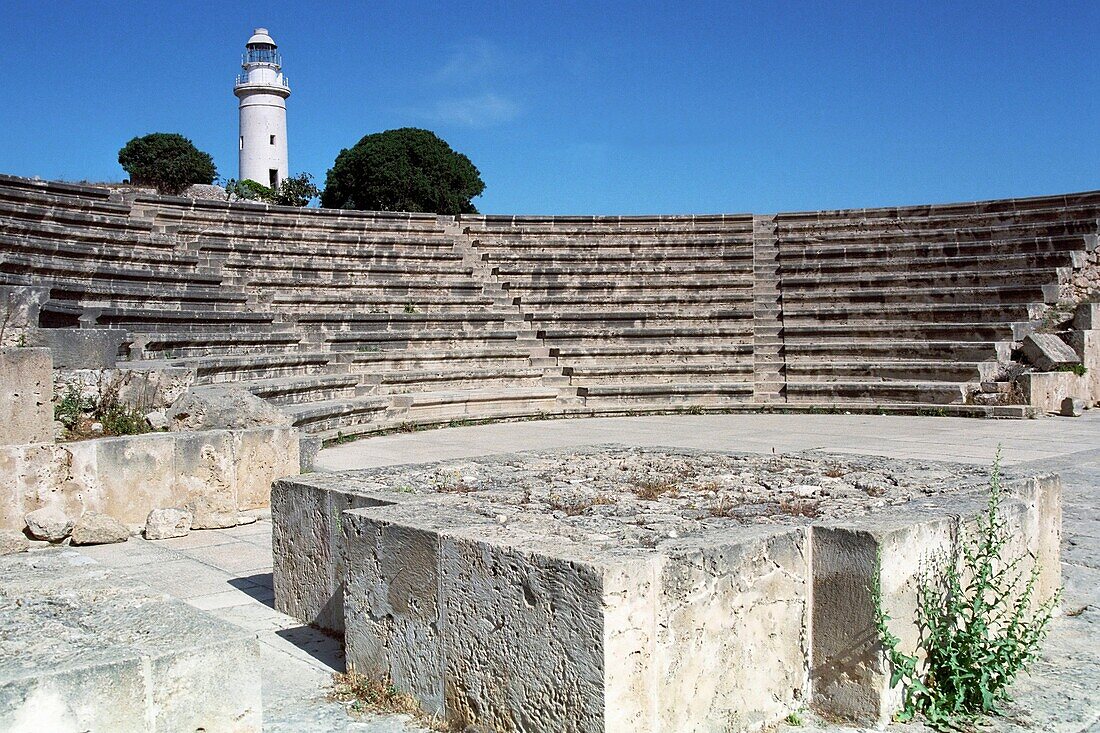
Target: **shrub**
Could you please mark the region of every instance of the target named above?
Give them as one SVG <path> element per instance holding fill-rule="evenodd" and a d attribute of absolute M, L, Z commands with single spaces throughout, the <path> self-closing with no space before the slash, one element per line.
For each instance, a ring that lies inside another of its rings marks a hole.
<path fill-rule="evenodd" d="M 321 202 L 323 207 L 368 210 L 421 212 L 451 215 L 477 212 L 471 200 L 483 192 L 485 187 L 478 170 L 467 156 L 457 152 L 431 131 L 414 128 L 402 128 L 364 136 L 354 147 L 340 151 L 328 174 Z"/>
<path fill-rule="evenodd" d="M 1019 568 L 1025 557 L 1005 558 L 1001 556 L 1011 537 L 1007 522 L 998 514 L 1001 495 L 999 452 L 992 471 L 987 507 L 976 523 L 974 538 L 964 543 L 956 543 L 950 551 L 931 557 L 917 580 L 917 610 L 918 646 L 911 655 L 899 650 L 900 639 L 887 627 L 891 618 L 883 608 L 878 568 L 871 591 L 875 609 L 875 623 L 884 654 L 892 670 L 891 687 L 903 684 L 903 707 L 896 719 L 906 721 L 921 713 L 937 731 L 966 727 L 993 712 L 999 702 L 1009 699 L 1008 689 L 1017 676 L 1036 658 L 1059 594 L 1032 608 L 1035 585 L 1041 568 L 1036 561 L 1027 577 Z"/>
<path fill-rule="evenodd" d="M 211 155 L 197 149 L 191 141 L 181 135 L 173 133 L 152 133 L 144 136 L 132 138 L 119 152 L 118 161 L 135 185 L 153 185 L 160 193 L 177 194 L 193 184 L 211 184 L 218 174 Z"/>
<path fill-rule="evenodd" d="M 297 176 L 284 179 L 278 188 L 273 189 L 251 179 L 245 179 L 238 181 L 231 179 L 226 183 L 226 191 L 229 196 L 245 200 L 255 200 L 278 205 L 303 207 L 309 204 L 311 200 L 319 196 L 319 190 L 312 182 L 312 176 L 307 173 L 302 173 Z"/>

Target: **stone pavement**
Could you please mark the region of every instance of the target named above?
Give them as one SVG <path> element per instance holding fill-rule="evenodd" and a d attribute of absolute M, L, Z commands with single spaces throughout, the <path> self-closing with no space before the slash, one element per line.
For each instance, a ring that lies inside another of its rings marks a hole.
<path fill-rule="evenodd" d="M 318 456 L 317 469 L 333 471 L 415 462 L 422 462 L 524 450 L 610 443 L 639 446 L 664 446 L 736 451 L 782 452 L 817 449 L 834 452 L 990 464 L 998 444 L 1003 446 L 1005 464 L 1052 458 L 1100 446 L 1100 408 L 1080 418 L 1053 418 L 1030 420 L 983 420 L 963 418 L 818 414 L 680 415 L 513 422 L 386 435 L 324 449 Z"/>
<path fill-rule="evenodd" d="M 610 443 L 763 452 L 817 449 L 833 452 L 956 461 L 988 468 L 998 444 L 1003 447 L 1005 463 L 1060 471 L 1065 484 L 1063 563 L 1066 615 L 1056 621 L 1041 660 L 1017 688 L 1019 702 L 990 729 L 1014 733 L 1035 730 L 1069 733 L 1100 730 L 1100 538 L 1100 409 L 1079 418 L 992 421 L 948 418 L 847 415 L 716 415 L 556 420 L 485 425 L 381 436 L 322 450 L 317 465 L 327 471 L 466 457 L 519 450 Z M 265 731 L 355 731 L 363 733 L 394 733 L 416 729 L 395 717 L 355 722 L 339 706 L 324 699 L 331 672 L 343 668 L 340 643 L 272 610 L 270 524 L 265 518 L 258 523 L 226 530 L 197 531 L 184 538 L 154 542 L 134 538 L 124 544 L 79 549 L 86 555 L 258 634 L 262 644 Z M 788 731 L 842 730 L 810 724 L 780 727 Z M 902 730 L 921 730 L 920 726 L 898 727 Z"/>
<path fill-rule="evenodd" d="M 274 610 L 271 565 L 271 522 L 263 516 L 256 523 L 227 529 L 194 531 L 185 537 L 159 541 L 131 538 L 127 543 L 73 548 L 124 575 L 142 581 L 154 589 L 174 596 L 257 635 L 261 643 L 264 730 L 280 733 L 402 733 L 422 729 L 407 725 L 404 717 L 395 716 L 355 722 L 339 703 L 327 701 L 326 696 L 332 673 L 344 669 L 342 643 Z"/>

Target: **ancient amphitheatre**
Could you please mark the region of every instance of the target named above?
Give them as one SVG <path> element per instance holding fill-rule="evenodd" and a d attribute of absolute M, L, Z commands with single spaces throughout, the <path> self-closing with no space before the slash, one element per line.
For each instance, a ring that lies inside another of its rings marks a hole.
<path fill-rule="evenodd" d="M 2 723 L 6 729 L 109 730 L 401 730 L 407 717 L 368 717 L 354 724 L 325 694 L 328 673 L 345 665 L 385 674 L 430 712 L 473 730 L 748 730 L 814 715 L 866 724 L 888 719 L 897 703 L 867 631 L 868 558 L 880 553 L 901 610 L 919 559 L 978 509 L 972 485 L 984 479 L 994 445 L 1004 444 L 1017 541 L 1043 564 L 1042 593 L 1065 583 L 1064 609 L 1035 680 L 1021 682 L 1029 710 L 996 723 L 1004 729 L 1084 730 L 1095 723 L 1095 626 L 1097 422 L 1088 409 L 1100 396 L 1098 193 L 949 205 L 765 215 L 626 217 L 438 216 L 293 209 L 4 177 L 0 178 L 4 367 L 1 519 L 8 549 L 23 550 L 25 530 L 69 545 L 119 523 L 136 531 L 153 510 L 182 510 L 193 529 L 76 550 L 39 543 L 4 562 Z M 105 391 L 153 416 L 160 431 L 71 441 L 54 423 L 56 401 Z M 330 472 L 410 463 L 421 468 Z M 1067 528 L 1059 549 L 1063 492 Z"/>

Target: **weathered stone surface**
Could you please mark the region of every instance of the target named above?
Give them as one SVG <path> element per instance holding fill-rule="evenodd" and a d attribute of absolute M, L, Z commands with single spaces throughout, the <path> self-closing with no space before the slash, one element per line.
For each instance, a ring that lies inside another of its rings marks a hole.
<path fill-rule="evenodd" d="M 144 533 L 145 538 L 151 540 L 158 540 L 186 536 L 192 528 L 193 516 L 188 510 L 177 508 L 152 509 L 147 518 Z"/>
<path fill-rule="evenodd" d="M 144 524 L 151 509 L 201 503 L 202 514 L 217 513 L 236 517 L 239 509 L 259 508 L 267 504 L 269 483 L 278 477 L 298 473 L 297 432 L 286 428 L 256 428 L 242 431 L 210 431 L 199 433 L 158 433 L 81 441 L 72 443 L 0 446 L 0 474 L 11 479 L 0 483 L 0 528 L 22 529 L 25 514 L 45 506 L 56 506 L 73 518 L 89 510 L 108 514 L 127 524 Z M 208 521 L 210 526 L 227 526 L 228 517 Z"/>
<path fill-rule="evenodd" d="M 122 344 L 129 338 L 126 329 L 100 328 L 56 329 L 35 329 L 27 339 L 27 345 L 49 347 L 53 360 L 54 369 L 106 369 L 116 366 Z"/>
<path fill-rule="evenodd" d="M 169 428 L 174 431 L 186 431 L 248 428 L 270 426 L 290 426 L 290 419 L 271 405 L 243 389 L 235 388 L 205 388 L 190 390 L 168 408 Z"/>
<path fill-rule="evenodd" d="M 605 449 L 554 451 L 335 474 L 315 474 L 277 482 L 272 505 L 276 606 L 307 621 L 336 626 L 341 615 L 349 665 L 369 674 L 383 674 L 456 724 L 506 729 L 543 730 L 667 730 L 688 721 L 699 730 L 760 728 L 811 700 L 830 716 L 869 721 L 887 719 L 900 700 L 890 689 L 873 631 L 869 589 L 877 555 L 882 554 L 882 583 L 887 610 L 896 619 L 910 619 L 915 607 L 913 577 L 930 553 L 943 548 L 983 510 L 986 477 L 965 466 L 818 455 L 760 457 L 685 451 Z M 1008 477 L 1001 511 L 1011 527 L 1013 556 L 1035 557 L 1041 569 L 1035 597 L 1048 598 L 1059 585 L 1060 492 L 1057 479 Z M 904 644 L 912 641 L 911 629 L 897 628 Z M 500 680 L 517 678 L 525 683 L 501 686 Z M 543 677 L 550 666 L 557 682 Z"/>
<path fill-rule="evenodd" d="M 454 724 L 492 730 L 609 730 L 654 731 L 678 728 L 745 730 L 779 719 L 809 686 L 803 658 L 808 638 L 808 573 L 805 530 L 761 527 L 705 532 L 688 538 L 667 540 L 652 548 L 624 545 L 615 538 L 565 530 L 553 518 L 510 509 L 507 522 L 478 508 L 482 500 L 455 495 L 414 503 L 346 512 L 345 640 L 349 665 L 370 674 L 385 674 Z"/>
<path fill-rule="evenodd" d="M 269 507 L 272 482 L 279 478 L 297 474 L 300 463 L 299 450 L 301 443 L 297 429 L 273 427 L 232 431 L 232 449 L 235 465 L 236 502 L 239 509 L 245 510 Z"/>
<path fill-rule="evenodd" d="M 1045 333 L 1035 333 L 1025 337 L 1022 344 L 1022 350 L 1026 358 L 1037 368 L 1044 371 L 1048 371 L 1081 363 L 1077 353 L 1057 335 Z"/>
<path fill-rule="evenodd" d="M 40 348 L 8 348 L 0 348 L 0 445 L 7 445 L 49 442 L 53 440 L 52 369 L 49 349 Z"/>
<path fill-rule="evenodd" d="M 63 511 L 56 507 L 46 507 L 28 513 L 25 517 L 25 521 L 29 534 L 36 539 L 52 542 L 59 542 L 67 537 L 72 533 L 75 523 Z"/>
<path fill-rule="evenodd" d="M 1079 305 L 1075 314 L 1073 322 L 1074 328 L 1081 330 L 1100 330 L 1100 303 L 1084 303 Z"/>
<path fill-rule="evenodd" d="M 13 530 L 0 530 L 0 556 L 23 552 L 29 549 L 30 544 L 26 537 L 21 532 L 17 532 Z"/>
<path fill-rule="evenodd" d="M 317 455 L 322 448 L 323 442 L 320 436 L 302 435 L 299 440 L 300 462 L 300 473 L 307 473 L 314 470 L 314 463 Z"/>
<path fill-rule="evenodd" d="M 109 544 L 128 541 L 130 534 L 129 528 L 109 515 L 90 511 L 84 513 L 75 524 L 71 536 L 73 545 L 86 545 Z"/>
<path fill-rule="evenodd" d="M 16 731 L 111 731 L 115 733 L 154 731 L 198 731 L 238 733 L 260 731 L 262 715 L 258 644 L 254 635 L 105 571 L 71 550 L 50 550 L 0 559 L 0 729 Z"/>
<path fill-rule="evenodd" d="M 41 307 L 49 298 L 49 287 L 0 285 L 0 348 L 25 345 L 28 339 L 38 325 Z"/>
<path fill-rule="evenodd" d="M 1071 397 L 1067 397 L 1061 402 L 1060 415 L 1068 417 L 1080 417 L 1086 408 L 1086 402 L 1079 398 Z"/>
<path fill-rule="evenodd" d="M 890 630 L 899 637 L 902 650 L 913 651 L 918 636 L 916 578 L 923 563 L 936 552 L 947 552 L 956 536 L 969 537 L 975 518 L 985 510 L 984 496 L 974 495 L 957 497 L 949 505 L 930 499 L 864 518 L 822 523 L 813 527 L 813 705 L 820 713 L 863 723 L 887 721 L 901 704 L 901 689 L 889 686 L 890 671 L 886 668 L 874 628 L 871 591 L 877 561 L 884 609 L 891 618 Z M 1061 530 L 1061 485 L 1056 475 L 1007 482 L 1000 510 L 1012 541 L 1006 550 L 1009 557 L 1022 558 L 1021 571 L 1025 576 L 1036 562 L 1041 570 L 1034 593 L 1038 602 L 1050 598 L 1060 584 L 1059 542 Z"/>
<path fill-rule="evenodd" d="M 1017 381 L 1026 402 L 1030 405 L 1048 413 L 1059 413 L 1063 402 L 1067 397 L 1087 400 L 1091 392 L 1091 386 L 1088 374 L 1082 376 L 1066 371 L 1055 371 L 1051 372 L 1032 372 L 1021 375 Z"/>

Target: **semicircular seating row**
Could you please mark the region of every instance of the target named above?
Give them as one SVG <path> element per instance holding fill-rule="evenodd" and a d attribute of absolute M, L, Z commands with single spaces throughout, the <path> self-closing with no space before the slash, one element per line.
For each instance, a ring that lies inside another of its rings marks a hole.
<path fill-rule="evenodd" d="M 48 286 L 51 295 L 42 312 L 42 327 L 111 326 L 129 330 L 129 368 L 175 367 L 194 370 L 197 384 L 236 383 L 282 408 L 301 428 L 327 437 L 454 420 L 677 410 L 712 410 L 820 406 L 952 406 L 965 413 L 967 395 L 979 382 L 999 379 L 1024 328 L 1059 297 L 1059 285 L 1096 239 L 1100 193 L 943 206 L 784 214 L 663 217 L 462 217 L 295 209 L 112 192 L 107 189 L 0 176 L 0 284 Z"/>

